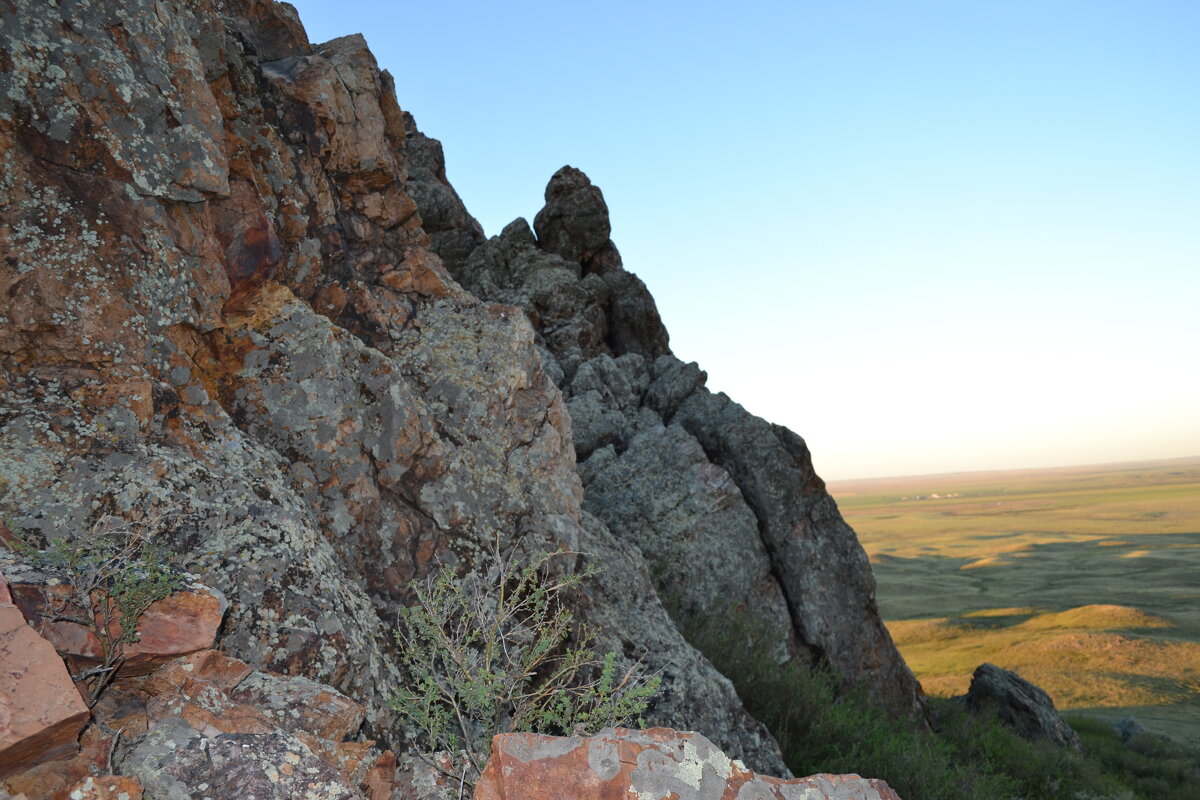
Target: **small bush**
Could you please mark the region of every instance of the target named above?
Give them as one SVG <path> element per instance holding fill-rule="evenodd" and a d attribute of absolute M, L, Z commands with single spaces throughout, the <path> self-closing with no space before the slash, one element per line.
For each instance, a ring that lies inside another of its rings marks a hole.
<path fill-rule="evenodd" d="M 462 777 L 473 784 L 487 761 L 493 734 L 511 731 L 587 734 L 637 718 L 659 687 L 658 677 L 644 678 L 636 667 L 618 670 L 614 652 L 599 658 L 590 648 L 590 636 L 575 627 L 572 613 L 560 602 L 560 593 L 586 576 L 550 577 L 546 568 L 553 555 L 543 555 L 524 565 L 496 554 L 482 565 L 483 574 L 459 579 L 448 566 L 423 583 L 413 583 L 417 604 L 403 611 L 396 637 L 401 649 L 402 665 L 411 683 L 397 692 L 390 705 L 418 729 L 421 745 L 428 751 L 446 750 L 463 756 Z"/>
<path fill-rule="evenodd" d="M 71 597 L 61 607 L 49 609 L 55 618 L 87 626 L 101 645 L 101 663 L 72 677 L 88 686 L 88 707 L 93 706 L 125 660 L 125 646 L 138 640 L 137 623 L 149 606 L 177 590 L 181 584 L 179 577 L 169 569 L 168 560 L 153 541 L 155 534 L 162 528 L 163 518 L 158 516 L 135 522 L 105 514 L 85 533 L 52 539 L 45 548 L 36 548 L 15 527 L 9 526 L 16 538 L 8 546 L 36 566 L 53 569 L 63 573 L 71 588 Z"/>

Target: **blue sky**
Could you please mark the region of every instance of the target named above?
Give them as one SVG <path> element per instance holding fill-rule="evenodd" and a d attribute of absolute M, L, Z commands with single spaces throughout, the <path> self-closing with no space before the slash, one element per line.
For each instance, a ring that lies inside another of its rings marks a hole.
<path fill-rule="evenodd" d="M 448 176 L 490 236 L 518 215 L 533 219 L 549 176 L 564 163 L 580 167 L 604 190 L 625 264 L 648 284 L 668 325 L 675 353 L 709 371 L 709 385 L 807 438 L 819 473 L 830 479 L 1200 455 L 1200 4 L 1191 0 L 758 2 L 456 2 L 418 3 L 308 0 L 295 3 L 313 42 L 362 31 L 379 61 L 395 76 L 399 103 L 446 149 Z"/>

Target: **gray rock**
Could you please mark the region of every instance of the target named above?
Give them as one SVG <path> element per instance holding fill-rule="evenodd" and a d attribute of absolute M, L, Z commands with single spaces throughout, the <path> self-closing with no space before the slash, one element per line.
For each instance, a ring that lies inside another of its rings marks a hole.
<path fill-rule="evenodd" d="M 441 143 L 421 133 L 410 115 L 405 114 L 405 128 L 408 135 L 405 147 L 408 157 L 407 191 L 420 209 L 422 226 L 430 236 L 431 246 L 452 273 L 458 270 L 470 255 L 485 239 L 482 227 L 469 213 L 446 176 L 446 163 Z"/>
<path fill-rule="evenodd" d="M 615 651 L 626 664 L 639 659 L 647 672 L 662 678 L 662 690 L 643 716 L 648 725 L 705 731 L 707 736 L 732 756 L 767 774 L 790 776 L 772 733 L 745 711 L 730 681 L 684 640 L 663 606 L 651 582 L 647 562 L 636 547 L 613 536 L 601 521 L 584 511 L 579 546 L 586 560 L 599 570 L 572 598 L 580 619 L 595 631 L 597 652 Z"/>
<path fill-rule="evenodd" d="M 785 661 L 797 652 L 788 610 L 759 535 L 757 521 L 728 472 L 709 462 L 698 442 L 679 426 L 661 427 L 639 431 L 623 453 L 588 468 L 584 508 L 604 521 L 613 534 L 638 548 L 647 561 L 657 591 L 685 630 L 706 627 L 708 617 L 739 618 L 764 629 L 757 634 L 768 636 L 778 661 Z"/>
<path fill-rule="evenodd" d="M 605 244 L 610 241 L 611 227 L 607 205 L 599 188 L 593 185 L 583 172 L 573 167 L 564 166 L 553 175 L 545 191 L 545 205 L 535 218 L 534 225 L 540 247 L 569 261 L 590 266 Z"/>
<path fill-rule="evenodd" d="M 306 744 L 288 733 L 254 734 L 222 734 L 210 738 L 194 730 L 180 717 L 165 720 L 149 730 L 116 761 L 121 773 L 139 777 L 148 797 L 157 800 L 201 800 L 205 798 L 255 798 L 259 800 L 287 800 L 298 797 L 309 797 L 324 800 L 361 800 L 363 796 L 359 790 L 346 784 L 336 769 L 314 755 Z"/>
<path fill-rule="evenodd" d="M 797 648 L 819 650 L 848 675 L 908 693 L 895 653 L 877 640 L 869 567 L 813 474 L 799 438 L 723 406 L 702 389 L 703 373 L 670 357 L 667 335 L 645 285 L 620 265 L 601 191 L 575 169 L 553 178 L 535 236 L 521 220 L 487 242 L 446 179 L 440 145 L 416 131 L 360 35 L 313 46 L 287 4 L 131 1 L 57 4 L 13 0 L 4 13 L 0 47 L 13 64 L 0 78 L 0 282 L 0 508 L 17 526 L 49 536 L 108 514 L 134 521 L 161 512 L 168 521 L 156 534 L 181 565 L 224 593 L 231 603 L 220 646 L 256 667 L 318 680 L 366 705 L 366 734 L 402 746 L 386 701 L 399 680 L 389 628 L 410 584 L 446 562 L 467 574 L 481 551 L 496 545 L 591 553 L 609 572 L 575 600 L 607 648 L 661 670 L 668 689 L 647 720 L 699 730 L 764 772 L 783 773 L 778 747 L 767 731 L 747 715 L 728 681 L 684 641 L 657 596 L 642 554 L 582 509 L 581 473 L 616 498 L 621 480 L 645 481 L 679 500 L 670 510 L 637 489 L 627 496 L 654 524 L 595 505 L 658 558 L 690 541 L 676 559 L 708 564 L 730 546 L 732 569 L 705 584 L 741 599 L 763 595 L 763 552 L 787 602 Z M 138 744 L 143 774 L 162 772 L 161 796 L 233 778 L 208 777 L 199 761 L 170 762 L 164 751 L 211 757 L 252 787 L 292 755 L 308 763 L 289 737 L 204 740 L 162 727 Z M 290 786 L 342 796 L 337 782 Z M 755 517 L 763 546 L 756 550 L 746 507 Z M 693 591 L 688 608 L 716 608 Z M 575 441 L 589 458 L 577 473 Z M 679 569 L 669 579 L 679 587 L 692 578 Z"/>
<path fill-rule="evenodd" d="M 1146 727 L 1132 717 L 1126 717 L 1114 723 L 1114 729 L 1120 737 L 1123 743 L 1127 743 L 1140 733 L 1144 731 Z"/>
<path fill-rule="evenodd" d="M 965 700 L 967 707 L 974 711 L 994 711 L 1002 721 L 1016 729 L 1021 736 L 1032 741 L 1048 741 L 1056 745 L 1079 750 L 1082 746 L 1078 734 L 1065 723 L 1055 708 L 1053 701 L 1045 691 L 1022 678 L 1015 672 L 1003 669 L 989 663 L 983 663 L 975 671 Z"/>

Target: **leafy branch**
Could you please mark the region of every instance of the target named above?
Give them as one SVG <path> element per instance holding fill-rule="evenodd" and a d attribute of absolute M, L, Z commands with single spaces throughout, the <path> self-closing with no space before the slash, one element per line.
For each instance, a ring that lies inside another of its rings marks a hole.
<path fill-rule="evenodd" d="M 64 574 L 71 591 L 69 596 L 56 601 L 51 593 L 50 618 L 54 621 L 66 621 L 85 626 L 94 634 L 100 645 L 100 663 L 73 676 L 75 680 L 84 682 L 88 689 L 88 706 L 92 708 L 125 661 L 125 647 L 138 640 L 137 623 L 151 605 L 181 588 L 180 578 L 169 569 L 169 560 L 152 539 L 163 526 L 162 514 L 136 522 L 105 514 L 86 532 L 52 539 L 44 549 L 36 548 L 10 524 L 14 538 L 7 543 L 12 550 L 39 567 L 53 569 Z"/>
<path fill-rule="evenodd" d="M 591 650 L 592 637 L 575 625 L 573 615 L 561 602 L 561 593 L 592 574 L 552 577 L 547 566 L 554 557 L 568 554 L 543 554 L 522 565 L 513 555 L 503 556 L 497 548 L 478 574 L 460 579 L 446 566 L 423 583 L 413 582 L 416 604 L 402 611 L 396 636 L 409 683 L 394 695 L 390 706 L 416 727 L 427 751 L 447 750 L 464 758 L 460 779 L 469 773 L 477 778 L 487 760 L 493 734 L 510 731 L 586 734 L 636 718 L 643 712 L 660 685 L 660 678 L 642 676 L 639 664 L 618 669 L 615 652 L 599 657 Z"/>

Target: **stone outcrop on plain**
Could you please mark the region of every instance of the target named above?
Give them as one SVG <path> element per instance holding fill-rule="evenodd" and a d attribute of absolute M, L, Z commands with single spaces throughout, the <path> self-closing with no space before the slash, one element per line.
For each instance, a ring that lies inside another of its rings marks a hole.
<path fill-rule="evenodd" d="M 754 416 L 725 395 L 709 392 L 699 366 L 682 362 L 670 353 L 667 334 L 645 285 L 624 267 L 610 236 L 608 210 L 601 193 L 580 170 L 565 166 L 550 179 L 533 234 L 524 220 L 516 220 L 454 267 L 453 274 L 476 295 L 520 307 L 534 324 L 544 364 L 565 395 L 584 492 L 584 506 L 617 537 L 635 544 L 650 565 L 656 587 L 684 628 L 729 628 L 726 617 L 767 636 L 765 657 L 827 663 L 849 683 L 863 683 L 878 699 L 900 712 L 920 719 L 924 705 L 920 687 L 899 655 L 877 611 L 873 573 L 852 529 L 844 522 L 816 472 L 804 441 L 793 432 Z"/>
<path fill-rule="evenodd" d="M 312 45 L 291 6 L 271 0 L 138 0 L 61 4 L 13 0 L 0 8 L 0 510 L 37 547 L 91 528 L 97 519 L 160 520 L 153 534 L 173 562 L 207 586 L 169 614 L 149 614 L 126 671 L 97 708 L 129 726 L 115 759 L 154 796 L 206 781 L 207 755 L 257 788 L 277 775 L 295 792 L 360 793 L 369 772 L 381 797 L 386 757 L 342 740 L 353 729 L 396 749 L 408 744 L 387 703 L 400 679 L 390 629 L 417 581 L 446 563 L 465 575 L 490 550 L 569 551 L 559 568 L 601 567 L 570 599 L 603 648 L 662 677 L 663 692 L 644 715 L 649 723 L 703 731 L 721 750 L 766 774 L 787 775 L 772 733 L 746 712 L 731 683 L 679 633 L 691 624 L 737 630 L 734 618 L 770 632 L 768 658 L 825 662 L 903 712 L 920 715 L 921 695 L 878 619 L 869 564 L 819 480 L 802 440 L 704 388 L 704 372 L 675 358 L 653 298 L 616 251 L 603 194 L 580 170 L 565 166 L 553 176 L 532 227 L 520 219 L 489 240 L 448 182 L 441 146 L 418 130 L 360 35 Z M 46 621 L 66 653 L 95 654 L 83 632 Z M 162 659 L 208 645 L 224 612 L 215 656 L 161 665 Z M 93 765 L 112 740 L 90 728 L 81 745 Z M 16 598 L 31 608 L 57 602 L 46 588 Z"/>
<path fill-rule="evenodd" d="M 1021 736 L 1032 741 L 1047 741 L 1059 746 L 1080 750 L 1082 746 L 1079 736 L 1059 715 L 1051 698 L 1045 691 L 1021 677 L 1015 672 L 1001 668 L 989 663 L 983 663 L 974 671 L 970 686 L 964 700 L 967 707 L 973 711 L 997 714 L 1002 721 L 1016 730 Z"/>
<path fill-rule="evenodd" d="M 884 781 L 851 775 L 820 774 L 801 778 L 783 779 L 758 775 L 739 762 L 728 757 L 702 735 L 659 728 L 637 731 L 618 728 L 605 730 L 592 737 L 554 737 L 523 733 L 502 734 L 493 740 L 492 755 L 475 789 L 475 800 L 605 800 L 609 798 L 636 797 L 640 800 L 876 800 L 901 800 Z"/>

